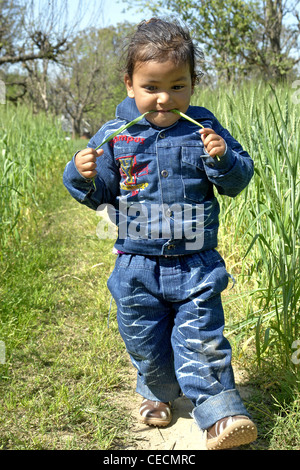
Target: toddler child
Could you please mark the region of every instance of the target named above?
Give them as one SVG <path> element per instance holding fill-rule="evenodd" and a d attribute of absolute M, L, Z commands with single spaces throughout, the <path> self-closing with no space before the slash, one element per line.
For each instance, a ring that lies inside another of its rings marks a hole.
<path fill-rule="evenodd" d="M 77 153 L 64 169 L 64 184 L 75 199 L 95 210 L 103 204 L 107 204 L 118 227 L 118 238 L 115 244 L 117 255 L 115 267 L 108 281 L 108 287 L 116 301 L 118 326 L 133 364 L 137 370 L 137 391 L 143 398 L 140 410 L 140 420 L 148 425 L 167 426 L 172 420 L 171 404 L 182 392 L 193 404 L 193 416 L 200 429 L 207 430 L 207 449 L 223 449 L 248 443 L 256 439 L 257 431 L 235 387 L 229 342 L 223 337 L 224 321 L 221 293 L 227 286 L 229 277 L 223 259 L 216 250 L 217 242 L 219 205 L 214 192 L 231 197 L 237 196 L 248 184 L 253 174 L 253 162 L 248 154 L 207 108 L 189 105 L 197 78 L 197 58 L 202 55 L 192 41 L 189 32 L 176 23 L 154 18 L 139 25 L 128 46 L 124 81 L 128 97 L 116 108 L 116 118 L 103 126 L 90 141 L 87 148 Z M 122 126 L 148 112 L 141 120 L 114 137 L 99 150 L 95 150 L 103 141 Z M 202 129 L 171 110 L 175 110 L 185 114 L 202 125 Z"/>

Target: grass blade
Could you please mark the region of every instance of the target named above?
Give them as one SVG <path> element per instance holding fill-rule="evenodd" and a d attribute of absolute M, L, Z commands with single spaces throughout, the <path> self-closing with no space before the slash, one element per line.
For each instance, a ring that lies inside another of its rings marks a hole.
<path fill-rule="evenodd" d="M 98 146 L 94 149 L 96 150 L 111 140 L 125 130 L 130 127 L 137 123 L 141 120 L 148 114 L 155 111 L 147 111 L 147 112 L 139 116 L 135 119 L 127 124 L 122 126 L 113 133 L 107 138 Z"/>
<path fill-rule="evenodd" d="M 148 114 L 154 112 L 155 112 L 155 110 L 151 110 L 146 112 L 127 124 L 122 126 L 113 133 L 107 138 L 98 146 L 94 149 L 97 150 L 102 146 L 127 129 L 137 123 L 141 120 Z M 204 128 L 204 126 L 190 117 L 176 109 L 171 110 L 171 113 L 172 112 L 179 115 L 183 118 L 193 123 L 202 128 Z M 96 185 L 93 177 L 93 184 L 95 189 L 96 189 Z M 216 157 L 219 161 L 220 157 L 217 156 Z"/>
<path fill-rule="evenodd" d="M 170 111 L 172 112 L 179 115 L 183 118 L 200 127 L 204 129 L 204 126 L 190 117 L 176 109 Z M 217 160 L 219 161 L 220 159 L 220 157 L 216 155 Z"/>
<path fill-rule="evenodd" d="M 185 114 L 176 109 L 174 109 L 170 111 L 172 112 L 179 115 L 183 118 L 189 121 L 202 128 L 204 128 L 204 126 L 198 122 L 191 118 Z"/>
<path fill-rule="evenodd" d="M 139 116 L 135 119 L 127 124 L 122 126 L 113 133 L 107 138 L 98 146 L 94 149 L 96 150 L 98 149 L 106 143 L 108 142 L 125 130 L 137 123 L 141 120 L 148 114 L 156 111 L 154 110 L 150 111 L 148 111 L 145 113 Z M 204 126 L 178 110 L 175 109 L 170 111 L 174 113 L 178 114 L 185 119 L 186 119 L 202 128 L 204 128 Z"/>

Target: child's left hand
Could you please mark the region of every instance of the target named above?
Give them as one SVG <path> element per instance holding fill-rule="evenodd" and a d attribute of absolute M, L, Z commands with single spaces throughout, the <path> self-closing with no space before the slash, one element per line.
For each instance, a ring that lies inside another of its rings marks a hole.
<path fill-rule="evenodd" d="M 213 158 L 218 156 L 219 157 L 223 156 L 226 150 L 226 144 L 223 138 L 216 134 L 214 130 L 210 128 L 204 128 L 199 131 L 205 148 L 205 151 Z"/>

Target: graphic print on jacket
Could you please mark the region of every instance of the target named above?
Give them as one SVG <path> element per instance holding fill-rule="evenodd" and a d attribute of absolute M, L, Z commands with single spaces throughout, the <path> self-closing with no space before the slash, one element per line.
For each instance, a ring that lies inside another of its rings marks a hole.
<path fill-rule="evenodd" d="M 126 191 L 135 191 L 135 192 L 131 194 L 132 196 L 136 194 L 136 190 L 142 190 L 148 186 L 148 182 L 138 183 L 138 180 L 141 176 L 148 175 L 148 164 L 144 165 L 138 165 L 136 159 L 136 155 L 129 155 L 131 156 L 117 157 L 116 160 L 120 165 L 120 172 L 122 179 L 120 184 L 120 188 Z"/>

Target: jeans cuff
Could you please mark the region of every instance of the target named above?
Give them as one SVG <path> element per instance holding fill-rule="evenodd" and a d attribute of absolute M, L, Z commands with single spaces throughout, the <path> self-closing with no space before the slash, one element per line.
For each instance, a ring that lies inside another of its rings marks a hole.
<path fill-rule="evenodd" d="M 157 385 L 153 387 L 145 385 L 140 378 L 139 374 L 137 374 L 137 381 L 136 392 L 142 396 L 143 398 L 147 398 L 148 400 L 166 402 L 173 401 L 177 399 L 180 395 L 181 390 L 177 383 L 171 384 L 162 384 L 161 386 Z"/>
<path fill-rule="evenodd" d="M 250 417 L 250 415 L 246 409 L 237 390 L 232 388 L 231 390 L 227 390 L 206 400 L 200 405 L 193 409 L 192 415 L 199 427 L 203 430 L 207 429 L 219 420 L 225 417 L 237 415 L 244 415 Z"/>

